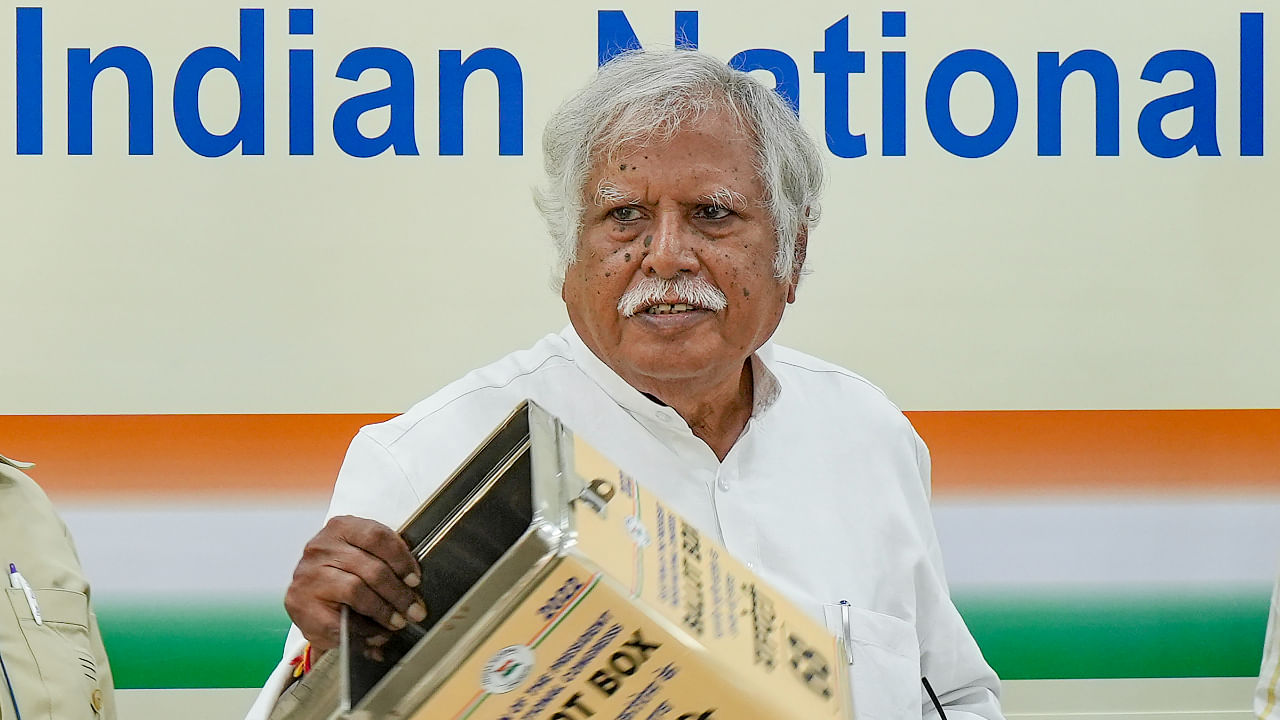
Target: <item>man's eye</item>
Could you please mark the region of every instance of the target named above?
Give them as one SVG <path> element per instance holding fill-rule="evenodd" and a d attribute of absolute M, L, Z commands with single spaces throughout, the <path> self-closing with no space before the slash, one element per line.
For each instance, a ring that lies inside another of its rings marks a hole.
<path fill-rule="evenodd" d="M 710 205 L 699 208 L 698 216 L 706 219 L 717 220 L 725 219 L 733 214 L 730 209 L 716 205 Z"/>
<path fill-rule="evenodd" d="M 640 211 L 636 208 L 628 206 L 612 209 L 609 214 L 613 219 L 622 222 L 626 222 L 636 220 L 641 217 Z"/>

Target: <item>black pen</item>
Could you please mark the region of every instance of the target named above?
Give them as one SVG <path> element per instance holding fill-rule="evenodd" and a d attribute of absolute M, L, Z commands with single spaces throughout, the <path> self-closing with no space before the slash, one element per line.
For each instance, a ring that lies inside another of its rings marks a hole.
<path fill-rule="evenodd" d="M 942 720 L 946 720 L 946 716 L 944 712 L 937 696 L 926 677 L 922 677 L 921 681 L 941 719 Z"/>
<path fill-rule="evenodd" d="M 17 701 L 12 682 L 7 671 L 7 667 L 4 662 L 2 654 L 0 657 L 0 670 L 3 674 L 14 711 L 16 720 L 21 720 L 22 716 Z"/>

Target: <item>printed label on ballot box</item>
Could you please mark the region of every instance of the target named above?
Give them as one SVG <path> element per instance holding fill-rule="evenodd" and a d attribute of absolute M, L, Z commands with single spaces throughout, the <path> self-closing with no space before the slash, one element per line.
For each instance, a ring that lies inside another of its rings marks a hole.
<path fill-rule="evenodd" d="M 575 545 L 416 713 L 412 720 L 584 720 L 589 717 L 622 720 L 714 720 L 847 718 L 848 693 L 834 638 L 822 626 L 773 590 L 582 441 L 574 440 L 575 470 L 607 496 L 602 512 L 584 501 L 574 504 Z"/>

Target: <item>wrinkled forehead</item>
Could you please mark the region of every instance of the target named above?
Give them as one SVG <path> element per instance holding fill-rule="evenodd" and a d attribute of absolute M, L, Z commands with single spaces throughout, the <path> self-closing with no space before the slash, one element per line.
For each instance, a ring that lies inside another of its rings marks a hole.
<path fill-rule="evenodd" d="M 713 137 L 726 141 L 750 157 L 756 180 L 762 183 L 760 150 L 754 139 L 755 135 L 737 113 L 728 112 L 728 108 L 715 107 L 711 112 L 685 118 L 681 122 L 659 127 L 650 126 L 629 131 L 602 132 L 591 144 L 582 192 L 587 197 L 610 199 L 613 186 L 607 182 L 601 182 L 601 175 L 608 175 L 608 170 L 628 158 L 643 155 L 650 150 L 661 151 L 685 134 L 693 132 L 708 132 L 705 126 L 714 125 Z M 734 190 L 726 189 L 721 193 L 733 195 Z"/>
<path fill-rule="evenodd" d="M 701 124 L 727 119 L 746 144 L 755 147 L 755 130 L 736 106 L 723 94 L 715 93 L 667 107 L 654 107 L 641 103 L 636 105 L 620 107 L 600 124 L 599 130 L 589 136 L 589 156 L 593 164 L 602 161 L 610 162 L 624 155 L 632 154 L 636 151 L 668 144 L 680 133 L 697 129 Z"/>

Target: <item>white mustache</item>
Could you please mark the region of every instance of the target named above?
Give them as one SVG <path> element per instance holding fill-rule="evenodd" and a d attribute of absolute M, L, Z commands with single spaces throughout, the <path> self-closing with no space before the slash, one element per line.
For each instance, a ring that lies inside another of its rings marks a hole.
<path fill-rule="evenodd" d="M 645 276 L 625 292 L 620 299 L 617 308 L 624 317 L 631 317 L 641 310 L 655 304 L 669 302 L 668 298 L 674 295 L 678 298 L 671 304 L 682 303 L 715 312 L 722 311 L 727 305 L 727 298 L 721 291 L 704 278 L 679 275 L 673 280 L 649 276 Z"/>

